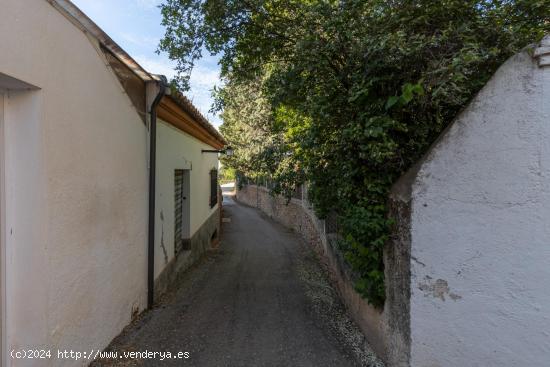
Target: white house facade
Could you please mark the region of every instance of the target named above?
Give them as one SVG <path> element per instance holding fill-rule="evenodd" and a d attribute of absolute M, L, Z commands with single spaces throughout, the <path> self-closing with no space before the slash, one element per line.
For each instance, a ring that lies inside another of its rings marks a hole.
<path fill-rule="evenodd" d="M 212 196 L 218 155 L 201 151 L 223 149 L 225 141 L 183 96 L 166 88 L 162 79 L 145 71 L 68 0 L 3 0 L 0 13 L 0 207 L 1 366 L 74 366 L 89 363 L 67 359 L 16 359 L 9 352 L 31 349 L 88 351 L 102 349 L 138 314 L 147 307 L 149 299 L 167 289 L 178 273 L 200 256 L 219 235 L 219 204 Z"/>

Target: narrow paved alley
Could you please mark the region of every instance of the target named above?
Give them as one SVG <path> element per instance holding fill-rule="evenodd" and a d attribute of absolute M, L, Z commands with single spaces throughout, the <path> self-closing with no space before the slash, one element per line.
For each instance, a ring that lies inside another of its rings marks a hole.
<path fill-rule="evenodd" d="M 234 202 L 230 197 L 224 197 L 224 226 L 221 247 L 186 274 L 180 288 L 161 301 L 158 307 L 144 315 L 113 342 L 110 349 L 120 353 L 126 351 L 152 351 L 189 352 L 189 358 L 184 360 L 132 360 L 95 362 L 99 366 L 119 365 L 252 366 L 335 366 L 378 365 L 374 356 L 365 351 L 367 347 L 362 336 L 345 314 L 315 256 L 295 234 L 267 218 L 257 210 Z"/>

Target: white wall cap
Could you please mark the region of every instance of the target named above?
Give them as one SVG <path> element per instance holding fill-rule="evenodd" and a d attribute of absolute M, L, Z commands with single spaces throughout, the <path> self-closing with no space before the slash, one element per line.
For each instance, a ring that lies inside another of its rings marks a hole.
<path fill-rule="evenodd" d="M 547 35 L 541 40 L 539 45 L 534 51 L 533 57 L 538 59 L 538 63 L 540 67 L 549 66 L 550 66 L 550 34 L 548 35 Z"/>

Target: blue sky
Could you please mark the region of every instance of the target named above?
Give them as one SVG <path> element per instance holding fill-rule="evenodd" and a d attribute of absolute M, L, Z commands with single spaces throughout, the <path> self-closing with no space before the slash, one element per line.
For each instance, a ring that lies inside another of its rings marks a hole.
<path fill-rule="evenodd" d="M 169 78 L 175 74 L 172 63 L 165 54 L 156 55 L 155 51 L 160 40 L 164 34 L 164 28 L 160 25 L 161 17 L 158 6 L 163 0 L 71 0 L 95 22 L 116 42 L 147 70 L 152 73 L 165 75 Z M 215 126 L 219 126 L 221 122 L 218 116 L 214 116 L 208 112 L 212 103 L 211 92 L 214 85 L 220 85 L 218 59 L 207 54 L 196 65 L 191 78 L 191 90 L 186 93 L 196 106 Z"/>

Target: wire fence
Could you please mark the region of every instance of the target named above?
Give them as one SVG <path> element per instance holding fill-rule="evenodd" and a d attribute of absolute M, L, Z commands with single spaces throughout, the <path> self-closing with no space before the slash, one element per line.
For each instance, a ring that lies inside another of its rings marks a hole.
<path fill-rule="evenodd" d="M 271 190 L 275 187 L 275 181 L 268 177 L 254 178 L 250 178 L 243 175 L 237 175 L 237 184 L 241 188 L 245 187 L 249 185 L 253 185 Z M 318 222 L 321 223 L 326 235 L 332 234 L 337 236 L 340 232 L 339 217 L 336 211 L 331 211 L 326 217 L 322 219 L 315 216 Z M 300 201 L 303 207 L 314 212 L 314 205 L 310 202 L 308 194 L 308 183 L 296 186 L 292 192 L 291 199 Z"/>
<path fill-rule="evenodd" d="M 302 193 L 303 189 L 303 185 L 296 186 L 292 193 L 292 198 L 299 200 L 302 200 L 303 198 Z"/>
<path fill-rule="evenodd" d="M 328 234 L 338 234 L 339 232 L 339 224 L 338 217 L 337 213 L 333 211 L 329 213 L 325 219 L 325 233 Z"/>

